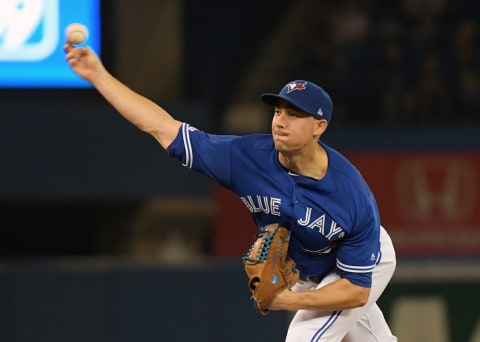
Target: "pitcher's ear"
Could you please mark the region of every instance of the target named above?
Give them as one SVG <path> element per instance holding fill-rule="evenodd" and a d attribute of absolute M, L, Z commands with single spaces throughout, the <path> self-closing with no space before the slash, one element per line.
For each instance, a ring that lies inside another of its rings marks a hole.
<path fill-rule="evenodd" d="M 322 135 L 326 130 L 328 126 L 328 124 L 327 120 L 324 119 L 318 120 L 319 119 L 315 120 L 315 124 L 316 126 L 315 131 L 315 135 Z"/>

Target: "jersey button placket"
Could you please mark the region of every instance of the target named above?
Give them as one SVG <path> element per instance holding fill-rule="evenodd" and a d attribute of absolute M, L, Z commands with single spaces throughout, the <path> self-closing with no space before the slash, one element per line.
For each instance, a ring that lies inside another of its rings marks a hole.
<path fill-rule="evenodd" d="M 294 184 L 293 199 L 293 204 L 296 205 L 298 203 L 297 196 L 298 183 L 296 183 Z"/>

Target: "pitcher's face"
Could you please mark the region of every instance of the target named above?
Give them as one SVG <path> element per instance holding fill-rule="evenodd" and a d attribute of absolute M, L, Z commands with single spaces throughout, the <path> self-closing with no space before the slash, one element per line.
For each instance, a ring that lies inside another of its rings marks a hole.
<path fill-rule="evenodd" d="M 325 120 L 319 120 L 311 115 L 300 110 L 291 105 L 287 101 L 280 100 L 274 108 L 274 113 L 272 121 L 272 134 L 276 149 L 280 152 L 284 152 L 293 151 L 301 149 L 305 146 L 313 143 L 317 144 L 319 135 L 324 131 L 319 127 L 327 125 L 320 125 L 320 122 Z"/>

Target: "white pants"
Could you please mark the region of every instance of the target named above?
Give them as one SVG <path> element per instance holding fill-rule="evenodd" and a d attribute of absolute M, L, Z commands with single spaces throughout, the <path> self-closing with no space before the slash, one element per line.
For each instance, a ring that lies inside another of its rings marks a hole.
<path fill-rule="evenodd" d="M 309 310 L 299 310 L 292 319 L 287 333 L 286 342 L 393 342 L 398 340 L 393 336 L 381 311 L 376 302 L 388 284 L 394 272 L 396 265 L 396 258 L 394 248 L 390 237 L 382 226 L 380 239 L 382 257 L 380 262 L 375 268 L 372 274 L 372 285 L 369 299 L 365 306 L 332 312 Z M 328 275 L 318 284 L 308 281 L 300 281 L 292 287 L 292 291 L 305 291 L 322 287 L 329 283 L 339 279 L 339 275 L 333 272 Z"/>

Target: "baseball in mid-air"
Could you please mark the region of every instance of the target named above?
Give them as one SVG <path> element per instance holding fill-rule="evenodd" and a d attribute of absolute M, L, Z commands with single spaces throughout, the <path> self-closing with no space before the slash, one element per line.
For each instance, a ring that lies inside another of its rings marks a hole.
<path fill-rule="evenodd" d="M 84 42 L 87 38 L 88 36 L 88 30 L 86 26 L 82 24 L 78 23 L 71 23 L 73 24 L 68 25 L 65 32 L 67 41 L 72 44 L 80 44 Z"/>

